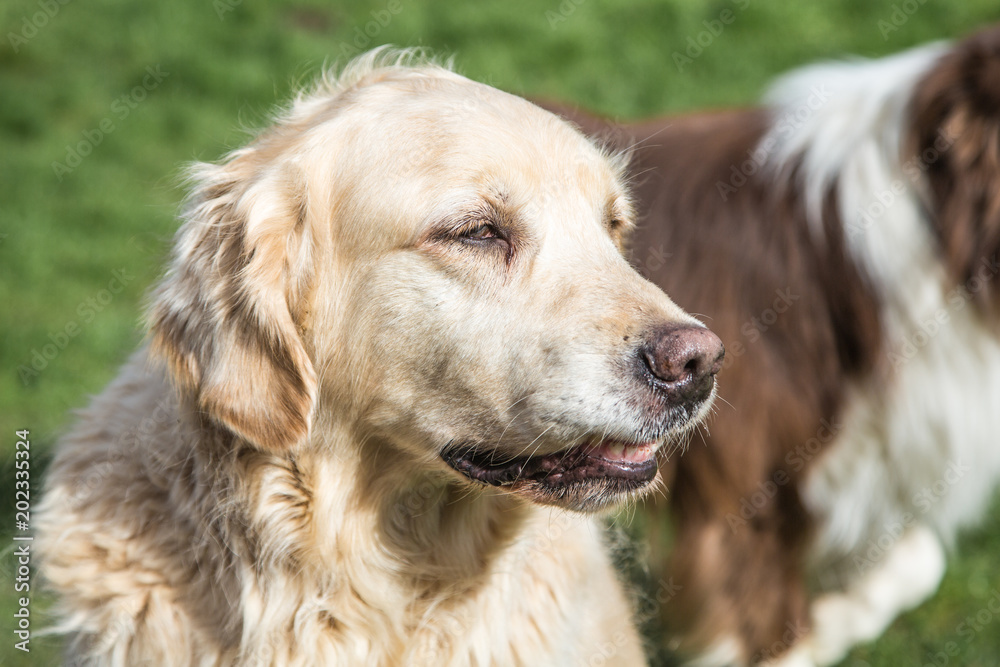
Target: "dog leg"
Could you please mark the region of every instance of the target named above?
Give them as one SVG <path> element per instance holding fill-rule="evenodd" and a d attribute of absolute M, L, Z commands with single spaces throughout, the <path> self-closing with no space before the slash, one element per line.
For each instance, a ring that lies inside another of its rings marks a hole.
<path fill-rule="evenodd" d="M 771 663 L 769 667 L 806 667 L 831 665 L 841 660 L 854 645 L 870 641 L 880 636 L 898 615 L 922 602 L 937 590 L 945 570 L 945 556 L 943 547 L 935 534 L 926 526 L 916 526 L 903 535 L 876 567 L 853 582 L 846 591 L 821 595 L 810 604 L 812 631 L 790 651 Z"/>
<path fill-rule="evenodd" d="M 688 660 L 687 664 L 702 667 L 718 667 L 749 664 L 784 653 L 808 632 L 808 607 L 797 556 L 800 552 L 795 545 L 785 541 L 780 530 L 767 524 L 755 527 L 744 526 L 734 531 L 729 526 L 716 524 L 702 527 L 681 525 L 670 573 L 679 590 L 666 611 L 669 626 L 679 640 L 677 650 Z M 685 646 L 684 638 L 693 638 Z"/>
<path fill-rule="evenodd" d="M 686 667 L 714 667 L 739 665 L 742 661 L 742 643 L 734 636 L 728 636 L 717 640 L 700 654 L 684 663 Z"/>

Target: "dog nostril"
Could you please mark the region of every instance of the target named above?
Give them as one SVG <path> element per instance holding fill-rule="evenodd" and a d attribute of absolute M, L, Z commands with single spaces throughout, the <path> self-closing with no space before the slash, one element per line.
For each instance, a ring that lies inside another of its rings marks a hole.
<path fill-rule="evenodd" d="M 717 335 L 702 327 L 674 327 L 660 328 L 651 336 L 643 353 L 644 360 L 648 369 L 665 390 L 680 392 L 682 398 L 697 400 L 705 397 L 712 387 L 711 378 L 721 369 L 724 356 L 724 347 Z"/>
<path fill-rule="evenodd" d="M 713 376 L 717 374 L 723 367 L 725 355 L 725 349 L 720 339 L 719 341 L 718 348 L 712 361 L 709 370 L 709 374 Z"/>

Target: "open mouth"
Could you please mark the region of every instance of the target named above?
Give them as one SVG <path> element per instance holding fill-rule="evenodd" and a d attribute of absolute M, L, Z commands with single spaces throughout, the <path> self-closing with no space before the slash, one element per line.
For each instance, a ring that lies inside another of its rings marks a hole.
<path fill-rule="evenodd" d="M 452 447 L 442 453 L 442 458 L 453 468 L 473 481 L 499 487 L 508 487 L 516 491 L 526 491 L 534 500 L 586 509 L 590 506 L 605 504 L 624 493 L 637 491 L 647 486 L 657 477 L 656 452 L 661 442 L 629 443 L 607 439 L 596 443 L 579 445 L 547 455 L 506 458 L 495 452 L 482 452 L 470 447 Z"/>

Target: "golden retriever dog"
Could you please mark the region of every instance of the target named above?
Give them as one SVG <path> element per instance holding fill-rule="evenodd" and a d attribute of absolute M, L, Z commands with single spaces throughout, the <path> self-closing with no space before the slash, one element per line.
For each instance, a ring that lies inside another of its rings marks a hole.
<path fill-rule="evenodd" d="M 412 53 L 378 51 L 363 56 L 295 100 L 267 131 L 217 164 L 199 164 L 169 269 L 151 297 L 149 344 L 140 349 L 62 441 L 49 472 L 39 537 L 45 578 L 58 594 L 59 631 L 69 635 L 68 660 L 87 665 L 639 665 L 645 662 L 628 601 L 611 566 L 597 512 L 638 496 L 657 482 L 657 453 L 675 449 L 709 409 L 723 355 L 722 342 L 628 265 L 620 250 L 633 220 L 622 159 L 601 150 L 563 120 L 515 96 L 478 84 Z"/>

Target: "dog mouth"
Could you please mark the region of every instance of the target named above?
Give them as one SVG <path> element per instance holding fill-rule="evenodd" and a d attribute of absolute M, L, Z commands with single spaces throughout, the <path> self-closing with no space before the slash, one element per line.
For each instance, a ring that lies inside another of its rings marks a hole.
<path fill-rule="evenodd" d="M 494 452 L 482 452 L 473 447 L 454 446 L 445 450 L 441 456 L 451 467 L 472 481 L 521 493 L 538 502 L 560 505 L 582 510 L 592 509 L 612 503 L 624 495 L 640 491 L 651 484 L 657 475 L 656 452 L 661 445 L 660 441 L 633 443 L 610 439 L 603 439 L 595 443 L 582 444 L 542 456 L 505 457 Z"/>

